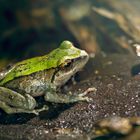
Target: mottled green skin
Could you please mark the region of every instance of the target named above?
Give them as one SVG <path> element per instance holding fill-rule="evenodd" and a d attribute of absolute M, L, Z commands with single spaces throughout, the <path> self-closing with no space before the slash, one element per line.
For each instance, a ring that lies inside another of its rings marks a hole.
<path fill-rule="evenodd" d="M 70 78 L 72 76 L 83 67 L 87 63 L 88 59 L 89 58 L 87 53 L 83 50 L 78 49 L 73 46 L 71 42 L 67 41 L 63 41 L 60 47 L 54 50 L 47 55 L 33 58 L 25 60 L 14 65 L 9 69 L 6 71 L 0 73 L 0 108 L 4 110 L 5 112 L 9 114 L 14 113 L 33 113 L 37 115 L 38 115 L 39 112 L 44 110 L 48 110 L 48 108 L 45 104 L 41 109 L 36 109 L 37 105 L 37 103 L 34 97 L 40 96 L 44 96 L 45 101 L 53 102 L 58 103 L 71 103 L 79 101 L 89 101 L 89 97 L 82 97 L 86 95 L 84 94 L 74 95 L 68 94 L 64 94 L 58 93 L 58 88 L 59 88 L 67 82 Z"/>
<path fill-rule="evenodd" d="M 9 81 L 14 79 L 14 78 L 23 76 L 32 74 L 33 73 L 40 71 L 58 67 L 60 65 L 65 65 L 66 60 L 70 60 L 75 58 L 79 56 L 80 54 L 80 50 L 76 48 L 68 41 L 65 41 L 61 43 L 60 47 L 54 50 L 50 53 L 47 55 L 42 56 L 33 58 L 26 60 L 20 62 L 13 66 L 5 76 L 0 82 L 0 85 L 2 85 L 8 82 Z"/>

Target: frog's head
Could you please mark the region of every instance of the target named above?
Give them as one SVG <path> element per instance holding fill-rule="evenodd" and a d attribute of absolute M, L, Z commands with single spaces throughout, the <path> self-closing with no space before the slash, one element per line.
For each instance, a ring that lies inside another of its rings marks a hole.
<path fill-rule="evenodd" d="M 77 72 L 81 70 L 87 62 L 89 58 L 89 56 L 86 51 L 78 49 L 79 48 L 74 47 L 72 43 L 68 41 L 65 41 L 61 43 L 60 48 L 62 52 L 67 52 L 67 56 L 66 54 L 64 58 L 63 56 L 63 63 L 61 63 L 61 64 L 58 68 L 58 72 L 56 73 L 54 77 L 53 82 L 56 86 L 60 86 L 66 83 L 71 77 L 72 76 Z"/>

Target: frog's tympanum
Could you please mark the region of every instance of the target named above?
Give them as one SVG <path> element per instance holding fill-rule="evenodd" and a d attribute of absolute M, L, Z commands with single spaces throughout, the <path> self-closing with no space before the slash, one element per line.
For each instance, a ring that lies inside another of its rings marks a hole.
<path fill-rule="evenodd" d="M 34 97 L 40 96 L 44 96 L 45 101 L 56 103 L 71 103 L 79 101 L 89 101 L 89 97 L 83 97 L 86 95 L 84 94 L 73 95 L 69 94 L 63 94 L 60 92 L 58 92 L 61 86 L 65 84 L 76 72 L 82 69 L 87 62 L 89 57 L 87 53 L 83 50 L 74 47 L 72 43 L 68 41 L 63 41 L 60 46 L 60 47 L 54 50 L 47 55 L 42 56 L 28 59 L 17 63 L 9 68 L 9 69 L 4 71 L 0 73 L 0 108 L 4 110 L 5 112 L 9 114 L 14 113 L 32 113 L 37 114 L 41 111 L 49 109 L 46 105 L 41 108 L 42 109 L 37 109 L 37 103 Z"/>

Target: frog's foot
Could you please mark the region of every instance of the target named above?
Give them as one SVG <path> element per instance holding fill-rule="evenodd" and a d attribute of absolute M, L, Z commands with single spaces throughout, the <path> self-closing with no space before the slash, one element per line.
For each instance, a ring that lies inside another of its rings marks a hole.
<path fill-rule="evenodd" d="M 80 101 L 84 101 L 89 102 L 93 101 L 92 98 L 86 97 L 81 96 L 81 94 L 78 96 L 76 96 L 77 100 Z"/>
<path fill-rule="evenodd" d="M 92 100 L 88 97 L 83 97 L 87 94 L 81 94 L 77 95 L 67 94 L 56 93 L 52 93 L 48 92 L 47 94 L 46 92 L 45 99 L 47 101 L 57 103 L 72 103 L 80 101 L 85 101 L 89 102 Z"/>
<path fill-rule="evenodd" d="M 87 89 L 82 93 L 78 95 L 81 96 L 81 97 L 86 95 L 91 92 L 96 92 L 98 90 L 94 87 L 92 87 Z"/>
<path fill-rule="evenodd" d="M 46 111 L 50 108 L 46 105 L 45 105 L 40 109 L 35 109 L 35 112 L 39 114 L 39 113 L 43 111 Z"/>
<path fill-rule="evenodd" d="M 86 89 L 83 93 L 81 93 L 75 96 L 76 99 L 80 101 L 85 101 L 89 102 L 93 101 L 93 99 L 88 97 L 84 97 L 89 93 L 92 92 L 96 92 L 98 90 L 94 87 Z M 69 94 L 72 96 L 72 95 L 71 91 Z M 73 94 L 73 96 L 74 96 L 74 95 Z"/>

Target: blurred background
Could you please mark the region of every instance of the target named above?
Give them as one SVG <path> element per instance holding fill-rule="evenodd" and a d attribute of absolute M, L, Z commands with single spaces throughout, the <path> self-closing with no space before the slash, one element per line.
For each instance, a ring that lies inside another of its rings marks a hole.
<path fill-rule="evenodd" d="M 140 45 L 139 46 L 140 38 L 140 27 L 139 12 L 140 8 L 138 0 L 133 1 L 127 0 L 116 1 L 110 0 L 73 0 L 69 1 L 63 0 L 57 0 L 53 1 L 49 0 L 7 0 L 1 0 L 0 3 L 0 67 L 3 68 L 6 64 L 32 57 L 45 54 L 54 49 L 58 47 L 60 43 L 64 40 L 69 40 L 73 42 L 75 46 L 84 49 L 92 56 L 102 53 L 106 54 L 113 53 L 122 54 L 139 55 Z"/>

